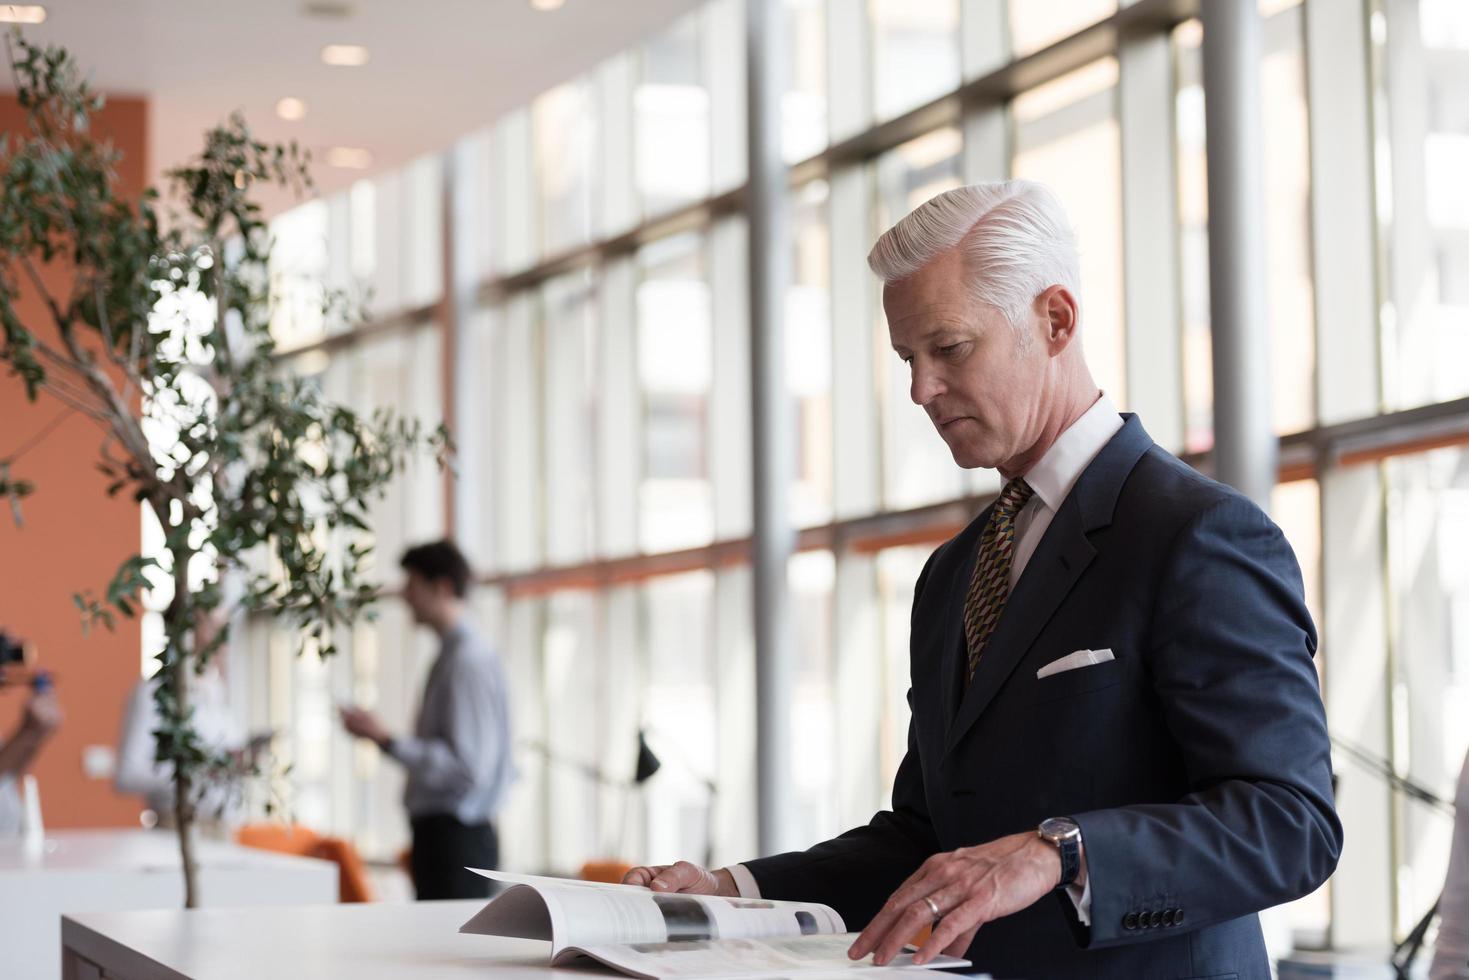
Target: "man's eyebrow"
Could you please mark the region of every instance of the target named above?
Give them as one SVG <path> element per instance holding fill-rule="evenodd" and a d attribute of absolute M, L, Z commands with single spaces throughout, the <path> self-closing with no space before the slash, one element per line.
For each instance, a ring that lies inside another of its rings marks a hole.
<path fill-rule="evenodd" d="M 937 336 L 957 330 L 957 326 L 949 324 L 943 324 L 927 331 L 918 337 L 913 338 L 914 343 L 921 343 L 932 339 Z M 902 346 L 894 342 L 890 345 L 897 349 Z"/>

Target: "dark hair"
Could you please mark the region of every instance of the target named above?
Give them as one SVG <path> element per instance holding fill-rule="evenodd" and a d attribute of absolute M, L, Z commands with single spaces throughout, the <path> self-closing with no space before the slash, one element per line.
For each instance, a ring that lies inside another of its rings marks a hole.
<path fill-rule="evenodd" d="M 401 557 L 399 566 L 408 571 L 418 573 L 430 582 L 449 581 L 456 596 L 462 599 L 466 596 L 471 576 L 468 564 L 463 554 L 451 541 L 442 540 L 409 548 Z"/>

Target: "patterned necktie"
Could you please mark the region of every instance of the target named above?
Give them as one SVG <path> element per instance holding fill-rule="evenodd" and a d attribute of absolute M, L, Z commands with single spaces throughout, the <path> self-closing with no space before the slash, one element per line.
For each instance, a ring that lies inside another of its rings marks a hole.
<path fill-rule="evenodd" d="M 1006 484 L 994 506 L 988 523 L 982 535 L 979 550 L 964 607 L 964 628 L 967 652 L 966 686 L 971 682 L 983 650 L 995 627 L 1006 604 L 1010 590 L 1009 577 L 1013 561 L 1016 516 L 1035 491 L 1018 476 Z"/>

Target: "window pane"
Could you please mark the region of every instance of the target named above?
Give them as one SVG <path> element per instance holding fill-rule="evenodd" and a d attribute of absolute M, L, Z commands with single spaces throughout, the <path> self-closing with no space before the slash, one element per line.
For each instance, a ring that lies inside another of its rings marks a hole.
<path fill-rule="evenodd" d="M 923 410 L 911 402 L 909 369 L 891 349 L 885 318 L 879 305 L 875 311 L 875 349 L 879 368 L 883 493 L 883 505 L 889 509 L 904 509 L 956 497 L 960 491 L 960 470 Z M 957 129 L 942 129 L 911 141 L 879 157 L 875 164 L 877 203 L 874 213 L 874 238 L 932 196 L 960 185 L 960 154 L 962 139 Z"/>
<path fill-rule="evenodd" d="M 811 156 L 823 149 L 827 144 L 826 57 L 826 0 L 785 0 L 789 62 L 783 108 L 783 144 L 785 159 L 792 162 Z"/>
<path fill-rule="evenodd" d="M 596 593 L 574 591 L 555 594 L 546 600 L 542 651 L 546 716 L 550 721 L 544 734 L 548 752 L 549 804 L 546 816 L 550 838 L 551 870 L 574 876 L 587 859 L 604 854 L 605 833 L 601 833 L 600 806 L 605 790 L 586 773 L 585 766 L 597 771 L 606 730 L 608 700 L 602 696 L 605 665 L 596 637 Z M 626 748 L 630 757 L 634 747 L 630 740 Z"/>
<path fill-rule="evenodd" d="M 883 786 L 889 791 L 898 767 L 906 751 L 911 712 L 906 699 L 910 681 L 909 635 L 914 588 L 918 578 L 934 548 L 927 546 L 903 546 L 883 550 L 876 557 L 884 646 L 882 686 L 884 692 L 880 747 Z"/>
<path fill-rule="evenodd" d="M 503 608 L 498 631 L 486 635 L 500 650 L 510 699 L 510 717 L 516 772 L 504 806 L 496 818 L 505 868 L 516 871 L 542 873 L 551 865 L 547 804 L 550 798 L 550 782 L 555 767 L 533 745 L 545 745 L 560 721 L 549 716 L 545 691 L 546 601 L 538 598 L 520 598 L 507 601 L 485 590 L 476 591 L 477 607 Z"/>
<path fill-rule="evenodd" d="M 1395 651 L 1392 685 L 1392 753 L 1395 770 L 1445 799 L 1452 800 L 1469 739 L 1469 587 L 1469 451 L 1456 447 L 1390 460 L 1387 465 L 1389 566 Z M 1407 931 L 1437 897 L 1443 885 L 1453 820 L 1400 796 L 1397 881 L 1400 934 Z"/>
<path fill-rule="evenodd" d="M 403 169 L 401 177 L 399 225 L 396 230 L 402 287 L 401 306 L 409 308 L 423 307 L 436 302 L 443 293 L 443 236 L 442 161 L 440 156 L 432 155 L 415 160 Z M 385 303 L 380 309 L 390 309 Z"/>
<path fill-rule="evenodd" d="M 1015 177 L 1044 182 L 1058 195 L 1075 229 L 1081 258 L 1081 339 L 1093 377 L 1121 408 L 1127 406 L 1122 299 L 1120 185 L 1120 147 L 1116 108 L 1116 59 L 1105 58 L 1015 99 L 1016 154 L 1012 167 Z"/>
<path fill-rule="evenodd" d="M 545 423 L 546 559 L 552 566 L 573 564 L 590 558 L 592 548 L 593 436 L 597 403 L 595 372 L 595 327 L 591 277 L 584 274 L 574 274 L 547 283 L 542 294 L 545 375 L 542 390 Z"/>
<path fill-rule="evenodd" d="M 792 760 L 797 825 L 793 831 L 793 841 L 802 846 L 816 843 L 846 829 L 838 826 L 835 772 L 837 725 L 833 665 L 832 610 L 835 564 L 831 551 L 799 553 L 791 558 L 788 569 L 795 642 L 796 667 L 792 697 L 792 745 L 801 747 Z"/>
<path fill-rule="evenodd" d="M 1052 0 L 1046 3 L 1020 2 L 1008 2 L 1012 43 L 1017 57 L 1030 54 L 1113 14 L 1118 6 L 1116 0 Z"/>
<path fill-rule="evenodd" d="M 1463 83 L 1469 68 L 1469 5 L 1453 0 L 1423 0 L 1418 4 L 1386 4 L 1386 118 L 1377 120 L 1378 132 L 1390 138 L 1390 181 L 1381 181 L 1379 209 L 1388 243 L 1391 291 L 1384 321 L 1384 367 L 1387 402 L 1400 409 L 1469 395 L 1469 183 L 1469 87 Z"/>
<path fill-rule="evenodd" d="M 1199 21 L 1191 21 L 1179 26 L 1174 33 L 1178 68 L 1178 89 L 1175 98 L 1182 313 L 1185 422 L 1185 451 L 1205 451 L 1213 446 L 1213 402 L 1208 253 L 1207 164 Z"/>
<path fill-rule="evenodd" d="M 687 16 L 647 44 L 642 50 L 641 77 L 635 92 L 636 158 L 637 182 L 645 213 L 652 215 L 706 196 L 711 186 L 709 93 L 703 82 L 698 15 Z"/>
<path fill-rule="evenodd" d="M 285 212 L 270 222 L 270 232 L 274 240 L 269 266 L 272 298 L 271 334 L 282 349 L 290 349 L 319 339 L 326 334 L 326 324 L 322 315 L 323 294 L 322 281 L 328 266 L 328 209 L 325 201 L 313 201 Z"/>
<path fill-rule="evenodd" d="M 815 181 L 800 189 L 794 198 L 793 231 L 794 251 L 793 276 L 786 305 L 786 371 L 794 416 L 794 465 L 790 512 L 791 520 L 797 527 L 826 523 L 832 513 L 832 333 L 830 311 L 829 241 L 827 219 L 828 189 L 825 181 Z"/>
<path fill-rule="evenodd" d="M 1316 324 L 1310 236 L 1310 174 L 1308 105 L 1306 99 L 1302 12 L 1298 5 L 1286 9 L 1264 23 L 1265 48 L 1261 68 L 1261 89 L 1271 95 L 1262 102 L 1264 162 L 1266 281 L 1272 357 L 1271 387 L 1272 415 L 1277 434 L 1306 430 L 1315 424 L 1315 360 Z"/>
<path fill-rule="evenodd" d="M 955 88 L 959 81 L 959 3 L 955 0 L 870 0 L 874 70 L 874 106 L 878 120 L 890 118 L 931 100 Z"/>
<path fill-rule="evenodd" d="M 643 692 L 649 745 L 664 764 L 657 777 L 643 786 L 647 836 L 646 859 L 663 864 L 705 853 L 711 799 L 707 781 L 715 771 L 716 710 L 712 633 L 713 574 L 704 571 L 655 579 L 644 590 L 644 647 L 648 681 Z"/>
<path fill-rule="evenodd" d="M 537 184 L 540 195 L 540 221 L 542 254 L 551 255 L 589 240 L 592 228 L 592 207 L 595 171 L 593 163 L 597 124 L 591 85 L 578 81 L 557 87 L 536 99 L 532 108 Z"/>
<path fill-rule="evenodd" d="M 536 216 L 537 195 L 533 162 L 531 112 L 527 109 L 520 109 L 508 114 L 495 124 L 490 134 L 489 193 L 488 211 L 493 227 L 489 253 L 494 270 L 502 274 L 520 271 L 533 263 L 539 249 L 539 223 Z"/>
<path fill-rule="evenodd" d="M 701 239 L 691 235 L 650 244 L 639 256 L 643 276 L 637 291 L 637 360 L 643 400 L 643 475 L 639 496 L 641 548 L 648 553 L 707 544 L 713 537 L 713 510 L 706 441 L 708 401 L 712 368 L 709 294 Z"/>
<path fill-rule="evenodd" d="M 1320 486 L 1316 480 L 1300 480 L 1276 485 L 1273 491 L 1270 508 L 1271 516 L 1281 528 L 1294 551 L 1302 573 L 1306 602 L 1319 636 L 1323 628 L 1323 611 L 1321 585 L 1321 563 L 1322 543 Z M 1320 948 L 1327 942 L 1330 922 L 1330 887 L 1324 886 L 1309 895 L 1283 906 L 1262 913 L 1262 923 L 1266 924 L 1267 943 L 1275 931 L 1270 927 L 1278 922 L 1283 942 L 1292 937 L 1297 948 Z M 1315 659 L 1318 674 L 1325 675 L 1329 670 L 1326 660 L 1329 645 L 1323 644 Z M 1287 944 L 1281 953 L 1290 950 Z"/>
<path fill-rule="evenodd" d="M 542 365 L 541 333 L 533 296 L 523 293 L 514 295 L 498 312 L 493 324 L 495 358 L 490 363 L 498 377 L 493 392 L 492 415 L 495 433 L 498 512 L 496 537 L 498 566 L 505 571 L 529 570 L 543 564 L 544 489 L 542 483 L 543 468 Z"/>
<path fill-rule="evenodd" d="M 1315 306 L 1310 237 L 1309 132 L 1304 72 L 1301 9 L 1293 5 L 1265 21 L 1263 35 L 1262 86 L 1271 96 L 1263 102 L 1264 170 L 1267 311 L 1270 325 L 1271 403 L 1275 430 L 1282 434 L 1305 430 L 1315 425 Z M 1179 57 L 1179 91 L 1176 98 L 1185 335 L 1184 341 L 1187 448 L 1200 451 L 1212 447 L 1212 374 L 1208 273 L 1208 226 L 1204 96 L 1201 78 L 1201 36 L 1197 21 L 1181 25 L 1175 34 Z"/>

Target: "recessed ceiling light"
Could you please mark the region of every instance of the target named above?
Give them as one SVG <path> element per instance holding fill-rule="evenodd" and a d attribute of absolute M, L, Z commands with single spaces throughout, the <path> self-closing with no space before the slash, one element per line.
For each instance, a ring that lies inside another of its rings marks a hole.
<path fill-rule="evenodd" d="M 345 44 L 334 44 L 324 46 L 321 51 L 321 58 L 324 63 L 331 66 L 348 67 L 355 67 L 365 65 L 369 59 L 369 51 L 365 46 Z"/>
<path fill-rule="evenodd" d="M 333 0 L 309 0 L 302 4 L 302 13 L 309 17 L 340 20 L 352 17 L 353 9 L 350 4 L 343 2 L 333 2 Z"/>
<path fill-rule="evenodd" d="M 565 0 L 530 0 L 531 7 L 539 11 L 553 11 L 561 8 L 564 4 Z"/>
<path fill-rule="evenodd" d="M 333 147 L 328 150 L 327 157 L 328 164 L 336 168 L 365 170 L 371 166 L 373 158 L 371 152 L 365 148 L 347 147 Z"/>
<path fill-rule="evenodd" d="M 293 97 L 284 97 L 277 101 L 276 112 L 279 117 L 288 121 L 298 121 L 304 118 L 307 113 L 307 105 L 303 100 Z"/>
<path fill-rule="evenodd" d="M 46 11 L 44 7 L 37 5 L 0 4 L 0 22 L 22 24 L 41 24 L 46 18 Z"/>

